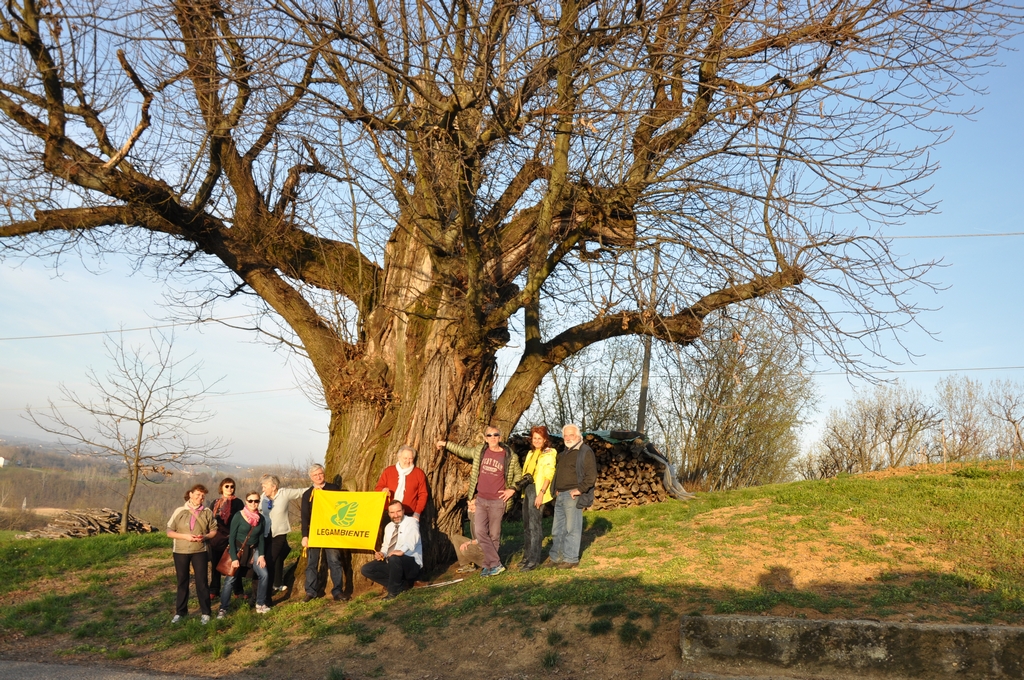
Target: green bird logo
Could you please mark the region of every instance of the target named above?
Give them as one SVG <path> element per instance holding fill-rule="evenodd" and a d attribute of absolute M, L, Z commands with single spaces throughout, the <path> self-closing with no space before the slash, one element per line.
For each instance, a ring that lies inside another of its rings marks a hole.
<path fill-rule="evenodd" d="M 333 525 L 340 527 L 350 527 L 355 521 L 358 508 L 358 502 L 338 501 L 335 514 L 330 518 Z"/>

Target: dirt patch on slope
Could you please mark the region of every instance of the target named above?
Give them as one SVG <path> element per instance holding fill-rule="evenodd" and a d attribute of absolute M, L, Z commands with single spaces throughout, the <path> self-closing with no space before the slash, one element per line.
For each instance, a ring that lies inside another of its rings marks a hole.
<path fill-rule="evenodd" d="M 479 617 L 451 621 L 449 627 L 429 631 L 417 637 L 409 636 L 392 626 L 370 645 L 359 645 L 353 636 L 340 635 L 291 647 L 278 653 L 264 665 L 239 674 L 237 678 L 295 678 L 299 680 L 322 680 L 331 668 L 354 680 L 378 677 L 405 679 L 428 679 L 475 678 L 524 680 L 541 677 L 596 680 L 649 679 L 668 678 L 680 664 L 678 619 L 673 616 L 664 618 L 660 625 L 650 628 L 651 638 L 643 647 L 622 644 L 614 632 L 595 636 L 585 630 L 594 619 L 587 610 L 565 608 L 549 621 L 539 626 L 529 639 L 523 637 L 510 620 Z M 552 632 L 561 634 L 562 640 L 553 645 L 547 640 Z"/>

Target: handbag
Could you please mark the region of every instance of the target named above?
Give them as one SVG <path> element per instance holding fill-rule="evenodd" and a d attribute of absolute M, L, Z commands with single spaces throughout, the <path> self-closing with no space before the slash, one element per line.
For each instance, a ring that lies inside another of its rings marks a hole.
<path fill-rule="evenodd" d="M 239 568 L 249 567 L 248 563 L 251 559 L 251 552 L 250 547 L 247 542 L 253 528 L 251 525 L 250 529 L 247 533 L 239 553 L 239 567 L 233 566 L 233 561 L 230 556 L 230 547 L 225 549 L 216 567 L 218 572 L 226 576 L 235 576 Z"/>

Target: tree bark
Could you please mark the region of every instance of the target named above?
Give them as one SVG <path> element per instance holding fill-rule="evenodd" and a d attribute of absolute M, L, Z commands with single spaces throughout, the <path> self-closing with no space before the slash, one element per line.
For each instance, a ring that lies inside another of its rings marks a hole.
<path fill-rule="evenodd" d="M 466 307 L 453 286 L 444 286 L 444 275 L 437 272 L 426 248 L 413 240 L 398 239 L 387 254 L 396 260 L 389 268 L 383 291 L 384 302 L 370 318 L 359 358 L 342 362 L 335 381 L 326 389 L 331 414 L 328 446 L 325 463 L 328 479 L 340 475 L 345 490 L 372 490 L 382 470 L 393 463 L 399 446 L 410 445 L 417 449 L 417 465 L 426 472 L 430 499 L 421 519 L 425 566 L 428 570 L 443 560 L 454 559 L 448 534 L 461 533 L 464 506 L 459 506 L 467 490 L 470 465 L 434 447 L 440 438 L 463 442 L 482 441 L 481 432 L 492 416 L 495 353 L 502 340 L 478 342 L 467 330 L 475 325 L 465 320 Z"/>
<path fill-rule="evenodd" d="M 130 477 L 128 490 L 125 496 L 119 533 L 127 535 L 129 527 L 130 508 L 137 486 L 139 475 L 139 471 L 137 466 L 130 469 L 129 473 Z"/>

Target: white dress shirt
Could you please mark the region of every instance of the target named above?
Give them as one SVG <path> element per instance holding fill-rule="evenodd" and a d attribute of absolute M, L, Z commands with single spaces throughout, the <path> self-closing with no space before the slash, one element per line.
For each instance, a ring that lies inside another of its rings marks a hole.
<path fill-rule="evenodd" d="M 381 547 L 381 552 L 385 552 L 385 557 L 389 556 L 386 552 L 397 529 L 397 542 L 393 550 L 401 552 L 405 555 L 413 557 L 417 564 L 422 568 L 422 548 L 418 521 L 409 516 L 404 516 L 402 522 L 396 525 L 393 521 L 389 521 L 384 531 Z"/>

